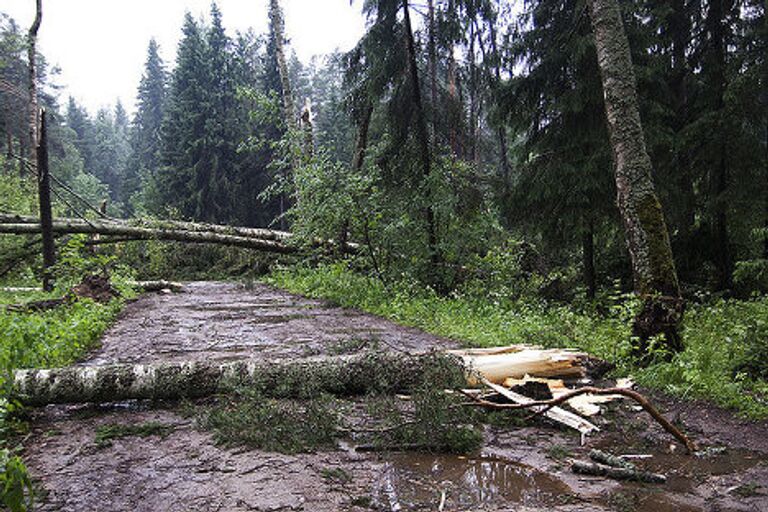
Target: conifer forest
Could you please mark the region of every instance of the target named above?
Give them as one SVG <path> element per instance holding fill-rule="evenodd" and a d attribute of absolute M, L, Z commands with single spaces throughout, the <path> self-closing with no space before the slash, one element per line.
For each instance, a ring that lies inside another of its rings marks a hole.
<path fill-rule="evenodd" d="M 143 0 L 119 7 L 136 19 L 107 18 L 88 1 L 14 0 L 0 7 L 0 510 L 21 511 L 202 511 L 290 510 L 323 511 L 768 511 L 768 23 L 764 0 L 261 0 L 249 2 L 180 0 L 155 6 Z M 97 25 L 138 23 L 151 16 L 163 30 L 145 39 L 101 36 Z M 89 64 L 75 78 L 58 62 L 64 54 Z M 143 68 L 122 63 L 125 48 L 144 51 Z M 64 49 L 92 29 L 89 51 Z M 110 67 L 89 52 L 97 47 L 111 55 Z M 320 40 L 336 42 L 335 51 L 314 51 Z M 109 104 L 88 95 L 97 90 L 112 95 Z M 133 96 L 118 92 L 135 77 Z"/>

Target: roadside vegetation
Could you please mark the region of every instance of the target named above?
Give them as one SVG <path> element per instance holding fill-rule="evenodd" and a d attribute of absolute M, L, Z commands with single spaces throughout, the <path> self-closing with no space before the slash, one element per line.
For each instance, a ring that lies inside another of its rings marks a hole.
<path fill-rule="evenodd" d="M 768 296 L 745 300 L 711 298 L 689 305 L 684 325 L 685 350 L 669 359 L 664 351 L 648 366 L 640 367 L 631 355 L 632 342 L 631 327 L 637 303 L 632 297 L 618 292 L 604 294 L 593 301 L 579 300 L 567 303 L 544 299 L 538 294 L 528 295 L 525 290 L 533 291 L 547 279 L 539 275 L 524 278 L 510 274 L 469 281 L 448 296 L 444 296 L 411 281 L 385 282 L 349 270 L 346 264 L 339 263 L 315 267 L 288 267 L 275 271 L 264 280 L 268 283 L 307 296 L 324 299 L 341 306 L 361 309 L 435 334 L 460 340 L 469 346 L 490 346 L 517 343 L 528 343 L 549 347 L 574 347 L 616 364 L 615 375 L 632 375 L 641 385 L 685 398 L 704 398 L 734 410 L 754 420 L 768 416 Z"/>

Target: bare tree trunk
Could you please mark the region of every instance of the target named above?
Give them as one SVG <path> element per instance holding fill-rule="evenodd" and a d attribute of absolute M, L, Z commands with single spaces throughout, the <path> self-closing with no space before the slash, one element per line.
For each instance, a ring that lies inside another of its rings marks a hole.
<path fill-rule="evenodd" d="M 36 153 L 38 170 L 38 187 L 40 218 L 40 227 L 42 235 L 43 279 L 43 291 L 52 291 L 53 285 L 52 269 L 55 264 L 55 247 L 54 242 L 52 208 L 50 193 L 50 183 L 47 126 L 46 113 L 43 109 L 40 118 L 39 142 Z"/>
<path fill-rule="evenodd" d="M 725 8 L 729 7 L 730 0 L 710 0 L 705 23 L 710 39 L 711 53 L 708 63 L 711 68 L 714 104 L 717 120 L 716 126 L 721 136 L 715 137 L 711 144 L 715 145 L 715 152 L 718 156 L 716 165 L 710 172 L 710 189 L 714 206 L 713 224 L 715 244 L 715 263 L 718 269 L 718 288 L 722 290 L 731 289 L 733 266 L 728 230 L 726 193 L 729 185 L 729 174 L 724 135 L 725 126 L 724 111 L 725 106 L 726 74 Z"/>
<path fill-rule="evenodd" d="M 288 129 L 291 130 L 296 128 L 296 113 L 294 100 L 291 86 L 287 61 L 285 53 L 284 16 L 278 0 L 270 0 L 269 15 L 273 30 L 272 34 L 278 66 L 278 71 L 281 82 L 284 116 L 284 120 Z"/>
<path fill-rule="evenodd" d="M 37 164 L 36 160 L 37 156 L 38 129 L 39 117 L 38 94 L 37 80 L 36 57 L 37 35 L 42 19 L 42 0 L 36 0 L 36 15 L 28 33 L 28 63 L 29 111 L 29 141 L 30 161 L 36 170 Z"/>
<path fill-rule="evenodd" d="M 497 134 L 499 145 L 503 181 L 505 190 L 509 187 L 510 169 L 508 154 L 507 140 L 505 127 L 502 121 L 497 129 Z M 501 83 L 501 59 L 499 55 L 498 46 L 496 39 L 496 30 L 493 22 L 489 22 L 489 27 L 491 43 L 491 48 L 494 58 L 494 67 L 495 87 L 499 87 Z"/>
<path fill-rule="evenodd" d="M 431 202 L 432 198 L 430 182 L 432 159 L 428 134 L 422 101 L 416 56 L 415 43 L 411 24 L 409 0 L 401 0 L 404 13 L 404 23 L 409 74 L 410 78 L 412 99 L 417 136 L 420 149 L 420 156 L 423 176 L 425 180 L 425 200 L 424 213 L 427 227 L 428 245 L 432 267 L 435 272 L 439 269 L 442 260 L 438 246 L 436 220 Z"/>
<path fill-rule="evenodd" d="M 635 80 L 628 41 L 624 28 L 617 0 L 590 0 L 589 4 L 599 65 L 601 72 L 610 138 L 614 156 L 618 206 L 623 219 L 628 247 L 631 259 L 636 290 L 644 300 L 644 307 L 634 322 L 633 331 L 642 341 L 636 351 L 637 355 L 646 355 L 648 338 L 662 334 L 667 347 L 674 351 L 682 350 L 682 343 L 678 330 L 682 317 L 684 304 L 681 295 L 667 229 L 662 210 L 652 179 L 652 165 L 647 151 L 639 112 Z"/>
<path fill-rule="evenodd" d="M 304 137 L 304 150 L 303 152 L 305 161 L 308 162 L 314 157 L 314 138 L 312 118 L 311 105 L 308 98 L 301 112 L 301 126 Z"/>
<path fill-rule="evenodd" d="M 457 74 L 457 64 L 452 52 L 448 55 L 448 93 L 450 100 L 451 110 L 449 143 L 454 156 L 458 158 L 463 158 L 463 150 L 460 139 L 458 128 L 461 124 L 459 115 L 456 115 L 456 112 L 463 112 L 463 108 L 459 95 L 456 76 Z"/>
<path fill-rule="evenodd" d="M 467 144 L 469 160 L 476 163 L 479 157 L 477 149 L 478 112 L 477 73 L 475 59 L 475 24 L 473 19 L 470 24 L 468 55 L 469 79 L 469 124 L 468 133 L 469 139 Z"/>

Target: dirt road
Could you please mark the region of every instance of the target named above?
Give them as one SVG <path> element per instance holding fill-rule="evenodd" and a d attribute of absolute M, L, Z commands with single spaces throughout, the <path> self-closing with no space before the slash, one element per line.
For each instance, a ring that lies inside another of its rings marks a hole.
<path fill-rule="evenodd" d="M 669 439 L 628 404 L 620 404 L 601 421 L 603 432 L 581 447 L 577 437 L 542 423 L 523 428 L 488 427 L 483 451 L 470 457 L 424 454 L 361 454 L 342 443 L 333 451 L 294 455 L 218 447 L 176 403 L 129 402 L 97 406 L 51 406 L 34 412 L 25 457 L 41 495 L 36 511 L 268 511 L 437 510 L 444 497 L 444 510 L 621 511 L 768 510 L 768 425 L 742 422 L 726 412 L 701 403 L 678 404 L 662 400 L 663 408 L 704 444 L 724 446 L 726 450 L 707 457 L 693 457 L 670 451 Z M 102 347 L 81 364 L 215 359 L 220 360 L 254 357 L 274 360 L 375 350 L 419 351 L 434 347 L 449 347 L 457 344 L 356 311 L 338 308 L 259 285 L 249 289 L 227 283 L 189 283 L 182 294 L 148 294 L 127 306 L 116 324 L 104 336 Z M 622 484 L 597 478 L 577 477 L 568 470 L 568 460 L 597 445 L 621 453 L 654 455 L 640 464 L 669 474 L 667 485 Z M 96 442 L 96 429 L 107 424 L 139 425 L 151 422 L 168 427 L 161 435 L 127 436 L 102 446 Z M 340 469 L 350 478 L 333 479 Z"/>

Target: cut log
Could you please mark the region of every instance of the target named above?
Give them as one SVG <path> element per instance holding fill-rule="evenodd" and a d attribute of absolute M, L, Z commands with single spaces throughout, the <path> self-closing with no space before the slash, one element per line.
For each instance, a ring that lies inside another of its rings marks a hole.
<path fill-rule="evenodd" d="M 427 368 L 436 364 L 437 359 L 445 356 L 426 354 L 418 356 L 380 353 L 365 355 L 279 362 L 248 360 L 222 362 L 202 361 L 177 363 L 91 366 L 78 366 L 54 369 L 17 370 L 14 377 L 14 395 L 25 405 L 39 405 L 62 403 L 111 402 L 133 399 L 172 399 L 201 397 L 223 392 L 238 386 L 256 386 L 269 396 L 300 396 L 306 393 L 325 392 L 341 396 L 357 395 L 375 391 L 392 393 L 411 390 L 424 382 L 425 376 L 430 374 Z"/>

